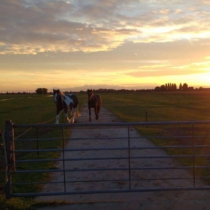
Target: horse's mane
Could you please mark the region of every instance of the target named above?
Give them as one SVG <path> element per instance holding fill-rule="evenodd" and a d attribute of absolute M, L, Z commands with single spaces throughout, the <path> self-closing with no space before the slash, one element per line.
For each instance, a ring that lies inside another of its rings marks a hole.
<path fill-rule="evenodd" d="M 61 96 L 65 96 L 65 94 L 61 91 L 59 89 L 59 93 Z"/>

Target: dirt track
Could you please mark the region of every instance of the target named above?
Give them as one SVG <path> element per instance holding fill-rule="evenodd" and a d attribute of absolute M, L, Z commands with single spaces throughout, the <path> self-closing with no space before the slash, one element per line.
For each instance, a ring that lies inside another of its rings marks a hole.
<path fill-rule="evenodd" d="M 60 210 L 60 209 L 65 210 L 69 209 L 76 210 L 88 210 L 105 209 L 114 210 L 118 209 L 123 210 L 123 209 L 160 210 L 191 210 L 210 209 L 210 195 L 209 191 L 179 191 L 165 192 L 161 191 L 159 192 L 149 192 L 127 193 L 79 195 L 53 196 L 47 197 L 38 197 L 36 201 L 64 201 L 72 205 L 68 205 L 57 207 L 48 207 L 38 209 L 40 210 L 47 210 L 51 209 Z M 91 132 L 86 131 L 76 128 L 72 132 L 72 138 L 77 138 L 83 134 L 83 137 L 92 138 L 102 137 L 103 138 L 111 136 L 117 138 L 115 137 L 127 136 L 127 129 L 123 128 L 102 128 L 98 127 L 97 129 L 91 129 Z M 110 189 L 123 189 L 127 187 L 126 182 L 115 182 L 102 183 L 97 185 L 92 182 L 85 184 L 77 183 L 66 186 L 67 190 Z M 85 148 L 119 146 L 126 146 L 128 141 L 111 140 L 101 142 L 96 140 L 81 141 L 72 141 L 68 143 L 67 147 L 72 148 L 76 147 Z M 131 187 L 174 187 L 183 186 L 187 187 L 192 186 L 192 181 L 187 180 L 183 181 L 178 180 L 168 181 L 164 181 L 154 180 L 156 181 L 133 182 Z M 136 172 L 131 175 L 135 178 L 154 178 L 172 177 L 170 176 L 179 177 L 188 176 L 188 172 L 181 170 L 183 171 L 153 171 L 142 173 Z M 122 167 L 126 166 L 127 162 L 125 161 L 116 162 L 112 160 L 110 164 L 109 162 L 104 163 L 100 161 L 77 162 L 75 165 L 67 166 L 66 167 L 78 168 L 107 167 L 112 164 Z M 174 160 L 168 159 L 162 159 L 158 160 L 154 159 L 144 159 L 132 162 L 133 167 L 141 165 L 153 167 L 158 165 L 165 166 L 173 166 L 177 164 Z M 117 175 L 107 171 L 106 175 L 95 172 L 90 173 L 76 174 L 66 174 L 66 179 L 83 179 L 92 180 L 102 178 L 113 178 Z M 97 151 L 91 152 L 74 153 L 73 157 L 85 157 L 120 156 L 124 154 L 111 151 L 101 152 L 97 153 Z M 139 146 L 152 146 L 152 143 L 146 139 L 141 137 L 135 129 L 131 128 L 130 131 L 131 137 L 137 137 L 141 139 L 141 141 L 134 140 L 130 142 L 132 147 Z M 117 116 L 115 116 L 105 108 L 103 106 L 100 116 L 99 122 L 116 122 L 120 120 Z M 45 185 L 43 191 L 63 191 L 63 185 Z M 87 107 L 84 106 L 81 113 L 83 116 L 78 119 L 78 123 L 83 122 L 88 122 L 88 116 Z M 62 174 L 52 174 L 53 181 L 62 181 Z M 160 150 L 153 150 L 152 154 L 163 156 L 167 154 Z M 142 151 L 137 155 L 145 156 L 150 155 L 152 151 Z M 121 172 L 120 175 L 122 178 L 126 176 L 125 172 Z M 92 121 L 95 122 L 94 116 L 92 111 Z M 72 154 L 68 154 L 66 158 L 71 157 Z M 197 185 L 203 185 L 199 181 Z M 58 163 L 57 167 L 62 167 Z M 136 155 L 134 152 L 132 155 Z"/>

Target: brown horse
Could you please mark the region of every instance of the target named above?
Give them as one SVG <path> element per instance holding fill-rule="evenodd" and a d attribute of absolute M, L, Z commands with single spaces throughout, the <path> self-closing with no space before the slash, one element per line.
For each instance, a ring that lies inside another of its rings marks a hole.
<path fill-rule="evenodd" d="M 102 104 L 102 100 L 100 95 L 94 95 L 93 91 L 92 89 L 88 89 L 87 91 L 88 97 L 88 101 L 89 117 L 89 121 L 91 121 L 91 108 L 94 108 L 96 120 L 100 119 L 99 118 L 99 114 Z"/>

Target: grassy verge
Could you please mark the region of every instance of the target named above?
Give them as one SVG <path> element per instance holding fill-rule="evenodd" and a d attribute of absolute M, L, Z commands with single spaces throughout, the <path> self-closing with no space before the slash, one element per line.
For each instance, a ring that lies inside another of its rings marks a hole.
<path fill-rule="evenodd" d="M 148 92 L 136 92 L 122 93 L 118 92 L 108 93 L 101 93 L 103 104 L 125 121 L 133 122 L 146 121 L 146 113 L 147 115 L 147 121 L 177 121 L 200 120 L 210 120 L 210 92 L 194 92 L 176 92 L 172 93 Z M 37 95 L 0 95 L 1 110 L 0 111 L 1 117 L 0 126 L 0 130 L 4 130 L 4 120 L 10 119 L 16 124 L 29 124 L 27 123 L 45 122 L 55 117 L 55 105 L 52 98 L 45 95 L 41 96 Z M 191 134 L 191 128 L 188 126 L 179 126 L 175 127 L 171 126 L 155 126 L 147 127 L 143 126 L 137 128 L 141 134 L 148 136 L 157 145 L 163 146 L 166 145 L 186 145 L 190 143 L 180 138 L 172 138 L 166 141 L 161 138 L 157 138 L 153 136 L 171 136 L 174 134 L 178 134 L 179 136 Z M 17 198 L 13 198 L 6 201 L 4 196 L 0 194 L 0 209 L 6 209 L 10 210 L 17 209 L 32 209 L 36 206 L 45 204 L 35 204 L 33 199 Z M 46 130 L 39 130 L 40 137 L 55 137 L 60 136 L 60 130 L 50 129 Z M 197 126 L 195 129 L 195 134 L 208 136 L 210 131 L 210 127 L 206 125 L 204 126 Z M 26 168 L 53 168 L 55 163 L 49 163 L 52 165 L 43 165 L 45 164 L 33 165 L 21 164 L 17 167 Z M 40 148 L 49 148 L 50 146 L 60 148 L 61 146 L 61 141 L 47 142 L 40 144 Z M 182 150 L 168 150 L 167 152 L 172 155 L 177 154 L 188 154 L 192 151 L 186 149 Z M 30 142 L 30 145 L 24 145 L 24 143 L 19 142 L 16 147 L 25 148 L 23 147 L 32 148 L 36 147 L 35 142 Z M 85 93 L 78 95 L 80 106 L 87 101 L 87 97 Z M 58 154 L 54 153 L 40 154 L 40 158 L 56 158 Z M 4 171 L 1 169 L 0 176 L 0 187 L 2 191 L 4 188 Z M 208 164 L 209 160 L 207 159 L 197 159 L 195 164 L 200 165 Z M 32 178 L 37 181 L 50 179 L 43 174 L 40 176 L 36 176 Z M 38 155 L 36 154 L 17 154 L 23 159 L 34 158 L 30 155 Z M 209 138 L 199 139 L 198 144 L 209 144 Z M 34 135 L 36 131 L 32 130 L 23 137 L 27 138 Z M 33 191 L 38 191 L 41 186 L 34 186 L 29 189 Z M 205 150 L 195 152 L 202 153 L 209 154 L 209 149 L 205 147 Z M 17 136 L 23 133 L 24 129 L 18 129 L 15 134 Z M 21 188 L 23 189 L 18 188 L 17 190 L 28 191 L 28 185 Z M 65 132 L 65 136 L 69 136 L 71 131 L 67 129 Z M 202 171 L 201 175 L 209 175 L 209 171 Z M 192 163 L 186 161 L 180 163 L 184 165 L 188 165 Z M 60 122 L 66 122 L 66 119 L 61 117 Z M 56 119 L 54 119 L 49 123 L 54 123 Z M 19 177 L 17 176 L 14 178 L 18 181 Z M 10 100 L 1 101 L 1 99 L 8 99 Z M 25 179 L 33 179 L 26 176 Z M 2 155 L 0 150 L 0 156 Z"/>
<path fill-rule="evenodd" d="M 210 120 L 210 92 L 206 91 L 181 92 L 138 92 L 122 93 L 118 92 L 114 93 L 105 93 L 101 94 L 103 99 L 103 104 L 105 105 L 123 119 L 127 121 L 145 121 L 145 111 L 147 111 L 148 117 L 148 121 L 175 121 L 198 120 Z"/>
<path fill-rule="evenodd" d="M 10 119 L 13 123 L 18 124 L 48 123 L 55 123 L 56 108 L 51 95 L 0 95 L 0 102 L 1 108 L 0 112 L 1 116 L 0 126 L 0 130 L 4 130 L 5 120 Z M 13 198 L 6 201 L 4 193 L 5 185 L 5 173 L 4 158 L 3 150 L 1 148 L 0 153 L 1 160 L 0 169 L 0 209 L 15 210 L 33 209 L 34 203 L 33 199 L 29 198 Z M 13 183 L 20 182 L 39 182 L 49 180 L 49 175 L 42 173 L 37 173 L 32 176 L 15 174 L 13 177 Z M 54 162 L 40 163 L 41 162 L 32 164 L 26 163 L 19 163 L 17 167 L 22 170 L 27 169 L 52 169 L 56 166 Z M 61 136 L 62 130 L 49 128 L 41 129 L 39 127 L 38 134 L 39 138 L 56 138 Z M 42 186 L 34 184 L 35 185 L 18 185 L 13 187 L 13 192 L 36 192 L 40 190 Z M 39 149 L 52 148 L 62 148 L 62 141 L 58 140 L 49 141 L 39 141 Z M 37 147 L 37 141 L 18 141 L 18 138 L 15 144 L 16 149 L 33 149 Z M 22 160 L 29 159 L 34 159 L 37 155 L 37 153 L 22 153 L 24 152 L 15 154 L 17 158 Z M 33 138 L 37 137 L 37 129 L 31 129 L 22 136 L 21 135 L 21 139 Z M 39 156 L 40 159 L 51 158 L 57 158 L 59 155 L 59 153 L 52 152 L 50 153 L 40 153 Z M 79 102 L 79 110 L 84 103 L 87 99 L 85 94 L 78 94 Z M 15 129 L 15 138 L 24 133 L 28 129 Z M 60 123 L 66 123 L 66 117 L 61 113 L 60 119 Z M 70 134 L 70 129 L 64 129 L 64 136 L 69 138 Z M 1 138 L 0 144 L 3 143 Z"/>
<path fill-rule="evenodd" d="M 147 122 L 168 121 L 189 121 L 210 120 L 210 99 L 208 91 L 198 92 L 195 91 L 191 92 L 186 92 L 135 92 L 127 94 L 123 93 L 113 93 L 111 94 L 103 93 L 103 101 L 106 106 L 124 120 L 130 122 L 142 122 L 149 121 Z M 159 146 L 188 146 L 193 144 L 192 133 L 196 136 L 195 145 L 210 145 L 210 125 L 197 125 L 193 127 L 193 131 L 191 125 L 163 125 L 158 126 L 140 126 L 136 127 L 140 133 L 148 138 L 154 143 Z M 166 152 L 171 155 L 189 155 L 193 153 L 193 150 L 188 148 L 181 148 L 177 149 L 166 149 Z M 196 171 L 196 176 L 201 177 L 205 177 L 205 181 L 210 185 L 210 173 L 208 169 L 201 169 Z M 195 160 L 195 166 L 209 166 L 209 157 L 197 157 Z M 208 155 L 210 152 L 210 147 L 204 147 L 202 148 L 195 148 L 194 153 L 197 155 Z M 192 158 L 177 159 L 181 165 L 192 166 Z M 184 137 L 189 136 L 188 139 Z"/>

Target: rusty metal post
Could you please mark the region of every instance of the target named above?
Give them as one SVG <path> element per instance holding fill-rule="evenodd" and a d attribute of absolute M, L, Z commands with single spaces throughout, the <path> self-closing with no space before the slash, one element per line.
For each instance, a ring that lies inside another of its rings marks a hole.
<path fill-rule="evenodd" d="M 5 142 L 6 160 L 6 176 L 7 174 L 6 181 L 6 198 L 9 199 L 11 198 L 12 189 L 11 186 L 12 181 L 11 172 L 14 171 L 15 171 L 15 164 L 14 141 L 14 133 L 13 124 L 11 120 L 7 120 L 6 122 L 5 120 L 5 127 L 4 138 Z"/>
<path fill-rule="evenodd" d="M 130 162 L 131 158 L 131 153 L 130 148 L 131 150 L 130 145 L 130 128 L 128 125 L 128 160 L 129 174 L 128 172 L 129 178 L 129 190 L 131 190 L 131 160 Z"/>
<path fill-rule="evenodd" d="M 39 150 L 38 152 L 39 148 L 39 139 L 38 141 L 39 137 L 39 131 L 37 126 L 36 129 L 36 136 L 37 140 L 36 141 L 37 153 L 37 157 L 39 157 Z M 38 124 L 38 122 L 35 123 Z"/>
<path fill-rule="evenodd" d="M 194 189 L 196 187 L 195 172 L 195 141 L 194 134 L 195 136 L 194 131 L 194 126 L 193 122 L 191 126 L 192 130 L 192 146 L 193 158 L 192 162 L 193 160 L 193 179 Z"/>
<path fill-rule="evenodd" d="M 66 194 L 66 179 L 65 164 L 65 141 L 64 132 L 64 128 L 62 125 L 62 144 L 63 158 L 63 168 L 64 182 L 64 191 Z"/>

